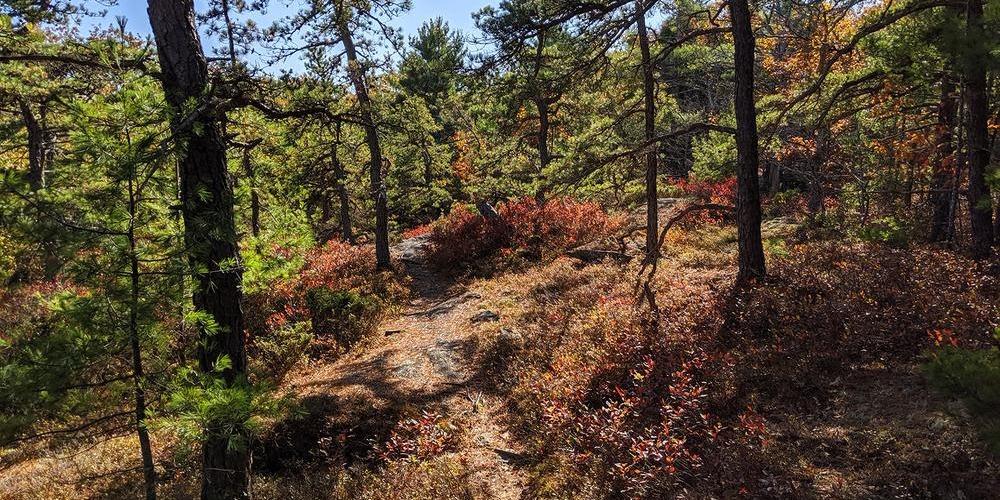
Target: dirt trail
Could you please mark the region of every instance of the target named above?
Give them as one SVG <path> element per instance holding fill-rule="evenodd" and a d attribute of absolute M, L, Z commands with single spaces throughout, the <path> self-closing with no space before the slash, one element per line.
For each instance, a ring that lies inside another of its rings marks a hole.
<path fill-rule="evenodd" d="M 488 395 L 491 391 L 483 383 L 475 360 L 483 328 L 471 319 L 482 312 L 483 297 L 473 288 L 428 266 L 423 254 L 428 241 L 423 236 L 402 241 L 393 251 L 403 263 L 412 279 L 412 297 L 404 312 L 380 327 L 384 337 L 331 363 L 314 367 L 292 384 L 311 413 L 327 415 L 328 434 L 349 432 L 352 437 L 370 440 L 383 439 L 391 426 L 401 418 L 426 410 L 435 411 L 464 429 L 463 445 L 456 453 L 472 472 L 472 489 L 485 498 L 520 499 L 525 480 L 515 464 L 521 452 L 503 428 L 500 401 Z"/>

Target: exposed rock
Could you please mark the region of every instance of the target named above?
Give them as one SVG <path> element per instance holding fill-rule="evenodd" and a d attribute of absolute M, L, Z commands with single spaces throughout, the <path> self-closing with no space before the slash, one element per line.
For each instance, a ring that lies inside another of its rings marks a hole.
<path fill-rule="evenodd" d="M 497 336 L 497 342 L 509 347 L 519 347 L 523 345 L 525 340 L 522 334 L 515 330 L 507 328 L 502 328 Z"/>
<path fill-rule="evenodd" d="M 500 321 L 500 316 L 496 313 L 489 310 L 485 310 L 478 313 L 470 319 L 473 323 L 496 322 Z"/>
<path fill-rule="evenodd" d="M 426 354 L 436 372 L 447 379 L 452 382 L 457 382 L 462 379 L 460 371 L 463 355 L 461 351 L 462 347 L 462 342 L 443 340 L 438 340 L 433 347 L 428 350 Z"/>
<path fill-rule="evenodd" d="M 762 237 L 766 239 L 770 238 L 789 237 L 795 234 L 799 227 L 798 223 L 788 217 L 778 217 L 780 218 L 771 219 L 764 221 L 761 226 Z"/>
<path fill-rule="evenodd" d="M 404 379 L 412 379 L 417 377 L 420 373 L 419 364 L 413 361 L 407 361 L 395 367 L 393 371 L 396 377 Z"/>
<path fill-rule="evenodd" d="M 473 300 L 478 300 L 482 298 L 480 294 L 473 292 L 467 292 L 467 293 L 447 299 L 420 313 L 408 314 L 412 316 L 419 315 L 423 315 L 431 318 L 451 312 L 452 310 L 461 305 Z"/>

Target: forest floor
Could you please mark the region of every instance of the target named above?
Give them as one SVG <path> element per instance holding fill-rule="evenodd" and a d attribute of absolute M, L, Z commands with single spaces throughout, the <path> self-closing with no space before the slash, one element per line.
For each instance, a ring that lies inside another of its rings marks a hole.
<path fill-rule="evenodd" d="M 292 374 L 282 387 L 299 402 L 303 415 L 279 424 L 254 452 L 255 498 L 447 498 L 514 499 L 537 497 L 536 464 L 512 423 L 510 396 L 496 386 L 496 368 L 482 354 L 504 335 L 522 342 L 533 334 L 522 315 L 533 306 L 531 291 L 572 285 L 585 290 L 595 274 L 621 280 L 632 267 L 604 263 L 586 267 L 566 259 L 481 280 L 434 268 L 425 262 L 426 236 L 404 240 L 392 250 L 410 277 L 410 300 L 400 312 L 384 321 L 375 336 L 340 357 L 315 359 Z M 986 452 L 962 404 L 931 389 L 916 360 L 899 361 L 889 358 L 873 363 L 847 363 L 813 380 L 803 380 L 794 400 L 763 400 L 757 410 L 765 420 L 770 437 L 761 465 L 758 490 L 774 498 L 988 498 L 1000 488 L 1000 463 Z M 59 449 L 24 450 L 0 469 L 0 498 L 133 498 L 140 481 L 134 438 L 125 435 L 95 445 L 79 443 Z M 408 421 L 431 433 L 417 438 L 442 446 L 423 458 L 417 449 L 404 477 L 369 465 Z M 735 242 L 725 238 L 711 238 L 723 242 L 704 251 L 716 264 L 684 264 L 685 259 L 700 263 L 704 257 L 670 256 L 670 272 L 710 287 L 730 280 Z M 160 493 L 163 498 L 188 498 L 197 494 L 197 460 L 176 460 L 170 440 L 157 440 L 158 462 L 171 465 L 163 472 Z M 428 464 L 438 464 L 447 462 L 444 482 Z M 555 301 L 568 300 L 575 292 L 567 288 Z M 664 217 L 674 210 L 671 203 L 665 203 Z M 127 476 L 111 474 L 115 470 L 132 471 Z M 416 489 L 413 483 L 423 481 L 427 489 Z"/>
<path fill-rule="evenodd" d="M 426 236 L 403 240 L 393 250 L 411 277 L 411 298 L 402 314 L 387 321 L 380 329 L 382 337 L 328 364 L 315 365 L 290 381 L 289 385 L 309 413 L 326 421 L 310 427 L 319 434 L 306 433 L 319 444 L 335 437 L 331 434 L 349 432 L 353 442 L 384 442 L 393 424 L 401 420 L 433 413 L 445 417 L 448 426 L 460 432 L 463 441 L 452 457 L 471 473 L 468 486 L 479 498 L 520 499 L 526 480 L 518 465 L 522 451 L 501 424 L 504 420 L 502 402 L 494 396 L 475 360 L 485 325 L 497 322 L 500 318 L 483 306 L 485 300 L 480 288 L 454 274 L 433 269 L 425 260 Z M 347 461 L 359 450 L 344 450 Z"/>

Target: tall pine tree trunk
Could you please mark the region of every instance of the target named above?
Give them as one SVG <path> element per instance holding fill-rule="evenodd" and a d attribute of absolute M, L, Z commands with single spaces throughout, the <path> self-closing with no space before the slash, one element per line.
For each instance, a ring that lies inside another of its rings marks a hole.
<path fill-rule="evenodd" d="M 347 177 L 344 166 L 339 157 L 339 148 L 341 141 L 342 125 L 339 121 L 336 126 L 336 138 L 332 153 L 332 157 L 333 171 L 338 198 L 339 206 L 339 220 L 341 231 L 341 235 L 344 241 L 354 245 L 355 240 L 352 226 L 350 208 L 350 198 L 347 186 Z"/>
<path fill-rule="evenodd" d="M 139 195 L 135 187 L 136 173 L 133 165 L 129 179 L 129 197 L 128 206 L 130 218 L 127 233 L 129 252 L 130 274 L 129 334 L 132 362 L 135 405 L 136 430 L 139 441 L 144 475 L 145 496 L 147 500 L 155 500 L 157 479 L 150 438 L 147 426 L 147 410 L 145 386 L 145 380 L 139 331 L 138 312 L 140 304 L 140 260 L 135 229 Z"/>
<path fill-rule="evenodd" d="M 542 28 L 537 37 L 537 45 L 535 55 L 533 76 L 535 89 L 534 101 L 538 114 L 539 127 L 536 139 L 539 159 L 539 165 L 535 198 L 539 205 L 543 205 L 546 198 L 545 174 L 551 162 L 551 154 L 549 149 L 550 123 L 550 108 L 553 101 L 547 94 L 540 77 L 544 64 L 544 51 L 546 40 L 546 31 Z"/>
<path fill-rule="evenodd" d="M 28 151 L 29 169 L 27 178 L 31 191 L 37 191 L 45 187 L 45 175 L 46 161 L 48 157 L 46 153 L 46 135 L 42 125 L 31 108 L 30 104 L 25 99 L 19 99 L 18 101 L 26 131 Z"/>
<path fill-rule="evenodd" d="M 658 213 L 658 190 L 657 186 L 658 168 L 657 161 L 658 145 L 652 143 L 656 135 L 655 120 L 656 116 L 655 85 L 648 34 L 645 20 L 646 3 L 642 0 L 636 3 L 636 18 L 638 37 L 642 60 L 644 107 L 644 135 L 650 149 L 646 154 L 646 184 L 645 188 L 647 212 L 646 243 L 646 256 L 648 260 L 656 260 L 660 254 L 658 235 L 659 228 Z"/>
<path fill-rule="evenodd" d="M 365 77 L 347 21 L 347 12 L 340 12 L 338 25 L 339 35 L 344 45 L 348 63 L 348 73 L 355 90 L 365 131 L 366 140 L 370 154 L 370 182 L 375 204 L 376 225 L 375 230 L 376 262 L 378 270 L 385 270 L 391 268 L 388 229 L 388 210 L 386 189 L 383 177 L 383 159 L 380 141 Z"/>
<path fill-rule="evenodd" d="M 764 278 L 766 270 L 761 235 L 761 213 L 758 177 L 758 137 L 754 96 L 754 55 L 755 41 L 751 25 L 751 16 L 747 0 L 731 0 L 729 5 L 735 49 L 735 110 L 737 125 L 737 147 L 738 151 L 736 215 L 738 228 L 739 268 L 738 282 L 743 283 Z"/>
<path fill-rule="evenodd" d="M 938 109 L 938 131 L 930 199 L 933 211 L 931 225 L 928 239 L 932 242 L 941 242 L 949 239 L 952 225 L 951 192 L 955 188 L 954 184 L 956 163 L 955 159 L 954 130 L 956 125 L 958 105 L 955 82 L 950 70 L 946 68 L 942 76 L 940 101 Z"/>
<path fill-rule="evenodd" d="M 992 200 L 990 190 L 986 180 L 990 157 L 988 127 L 989 104 L 988 100 L 986 67 L 982 62 L 986 56 L 983 44 L 987 35 L 984 31 L 983 22 L 983 0 L 968 0 L 967 9 L 967 28 L 966 35 L 973 44 L 974 48 L 965 61 L 966 88 L 965 94 L 967 114 L 967 138 L 969 173 L 969 199 L 971 222 L 972 244 L 971 252 L 974 259 L 985 259 L 991 255 L 993 240 Z"/>
<path fill-rule="evenodd" d="M 537 139 L 538 143 L 537 147 L 539 156 L 540 165 L 539 169 L 538 182 L 535 197 L 539 204 L 543 204 L 545 200 L 546 196 L 545 176 L 548 168 L 551 162 L 551 155 L 549 151 L 550 119 L 550 106 L 549 99 L 543 95 L 539 95 L 535 101 L 539 116 L 539 130 Z"/>
<path fill-rule="evenodd" d="M 215 325 L 199 324 L 199 366 L 206 376 L 220 378 L 224 384 L 231 386 L 245 382 L 247 364 L 241 303 L 242 276 L 234 217 L 234 201 L 232 185 L 227 171 L 226 148 L 220 130 L 221 117 L 204 114 L 196 116 L 188 129 L 175 131 L 184 142 L 180 155 L 180 173 L 185 241 L 196 284 L 193 299 L 194 310 L 211 316 Z M 175 113 L 175 129 L 191 110 L 190 102 L 202 103 L 209 86 L 208 69 L 196 28 L 193 0 L 148 0 L 148 12 L 157 47 L 161 70 L 161 79 L 167 101 Z M 230 446 L 231 437 L 246 442 L 246 430 L 233 422 L 224 423 L 237 426 L 232 436 L 209 433 L 203 443 L 202 499 L 249 498 L 250 451 L 246 446 Z M 216 364 L 223 357 L 228 358 L 229 365 L 216 371 Z"/>

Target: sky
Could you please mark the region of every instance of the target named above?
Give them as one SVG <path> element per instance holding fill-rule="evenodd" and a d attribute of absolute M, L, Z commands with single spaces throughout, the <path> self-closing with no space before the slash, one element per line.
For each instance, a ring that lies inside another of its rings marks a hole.
<path fill-rule="evenodd" d="M 470 37 L 478 34 L 471 14 L 485 6 L 500 3 L 494 0 L 412 0 L 412 9 L 389 24 L 401 28 L 406 36 L 414 34 L 425 21 L 437 17 L 443 17 L 452 28 L 460 30 Z M 118 0 L 118 5 L 110 7 L 97 7 L 100 2 L 93 2 L 95 8 L 107 9 L 107 15 L 102 19 L 89 19 L 84 21 L 84 31 L 89 31 L 89 27 L 114 25 L 116 16 L 123 16 L 128 20 L 127 25 L 129 31 L 142 35 L 151 35 L 146 10 L 146 0 Z M 260 25 L 268 25 L 276 19 L 292 14 L 294 12 L 283 6 L 290 2 L 286 0 L 273 0 L 266 19 L 257 20 Z M 195 0 L 196 7 L 200 12 L 204 7 L 206 0 Z M 206 49 L 215 45 L 213 40 L 202 39 Z"/>
<path fill-rule="evenodd" d="M 453 27 L 472 35 L 476 30 L 471 14 L 487 5 L 499 3 L 497 1 L 481 0 L 413 0 L 413 8 L 399 19 L 394 20 L 393 24 L 403 29 L 406 34 L 413 34 L 424 21 L 436 17 L 442 17 Z M 116 15 L 127 17 L 130 31 L 148 35 L 150 31 L 146 11 L 146 2 L 142 0 L 119 0 L 118 5 L 108 8 L 108 14 L 104 20 L 90 21 L 90 24 L 113 24 Z M 284 12 L 284 1 L 276 0 L 268 11 L 269 16 L 278 17 L 292 12 Z M 196 0 L 196 8 L 204 8 L 205 0 Z"/>

